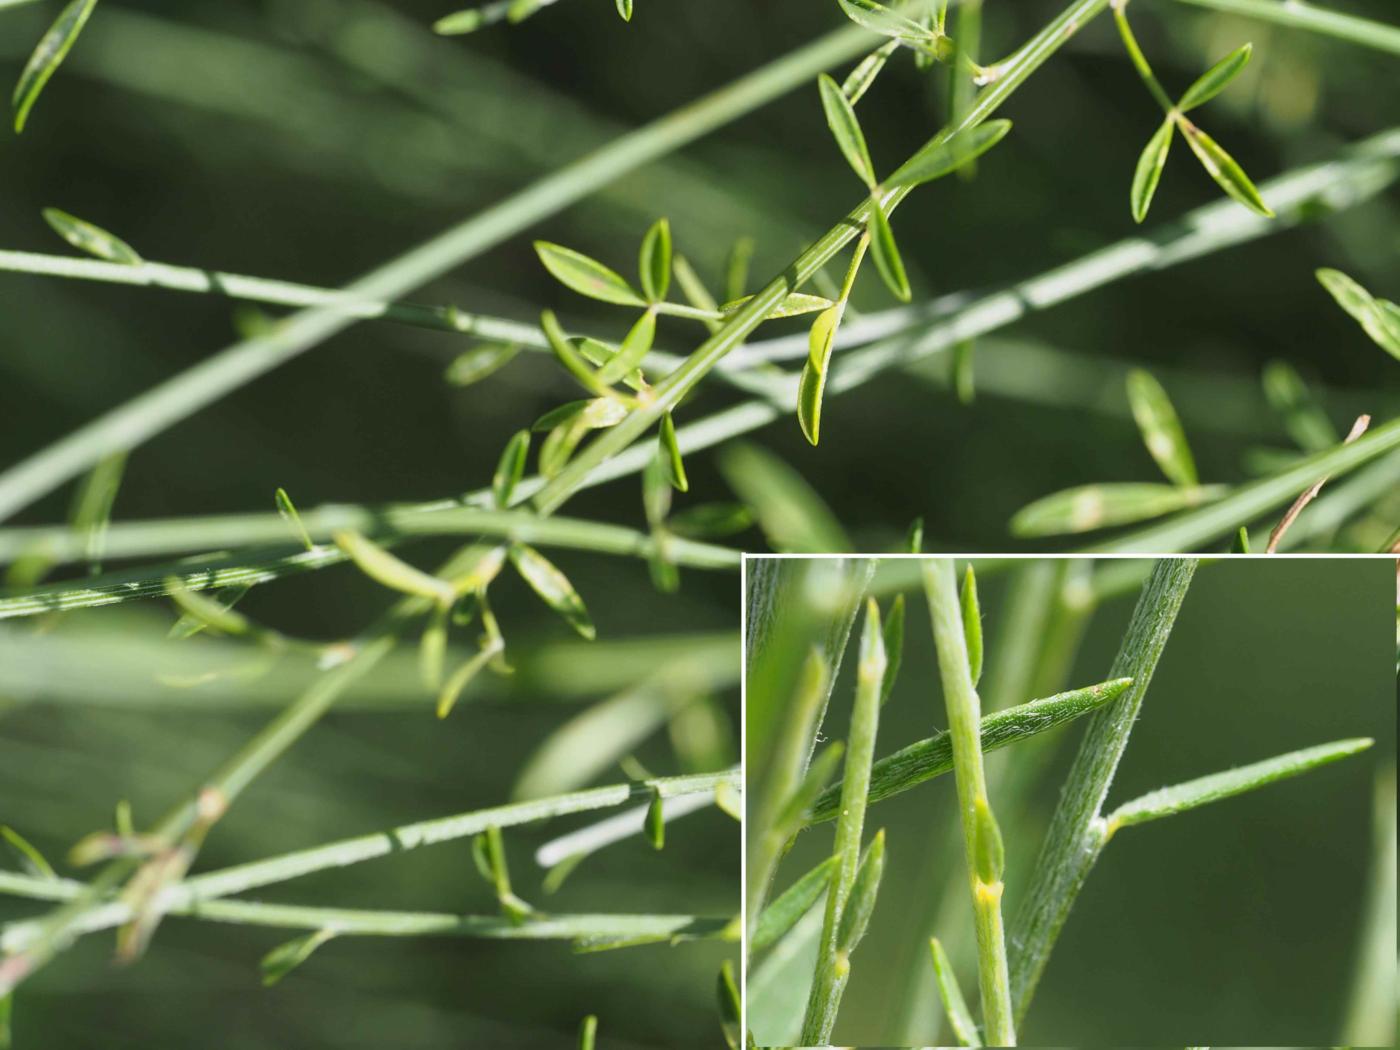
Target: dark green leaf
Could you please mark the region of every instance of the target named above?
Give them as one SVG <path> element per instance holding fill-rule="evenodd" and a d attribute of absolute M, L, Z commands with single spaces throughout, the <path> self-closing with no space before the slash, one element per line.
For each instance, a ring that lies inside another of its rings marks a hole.
<path fill-rule="evenodd" d="M 717 991 L 722 1030 L 728 1050 L 740 1050 L 742 1043 L 742 1002 L 731 962 L 726 959 L 721 966 L 717 987 Z"/>
<path fill-rule="evenodd" d="M 144 261 L 138 253 L 122 240 L 97 226 L 55 208 L 45 208 L 42 212 L 43 218 L 63 239 L 76 248 L 103 260 L 130 265 L 140 265 Z"/>
<path fill-rule="evenodd" d="M 874 169 L 863 134 L 853 108 L 837 83 L 829 75 L 823 74 L 819 78 L 820 94 L 828 125 L 840 149 L 855 172 L 867 186 L 873 188 L 875 184 Z"/>
<path fill-rule="evenodd" d="M 284 488 L 280 487 L 275 490 L 275 501 L 279 514 L 288 527 L 308 551 L 316 550 L 316 545 L 312 540 L 300 516 L 289 495 Z"/>
<path fill-rule="evenodd" d="M 750 952 L 761 951 L 781 938 L 821 896 L 828 888 L 837 857 L 829 857 L 806 873 L 766 908 L 759 917 L 750 945 Z"/>
<path fill-rule="evenodd" d="M 558 614 L 584 638 L 591 640 L 596 636 L 596 631 L 581 599 L 566 576 L 534 548 L 521 543 L 512 544 L 510 552 L 511 560 L 519 573 L 546 604 Z"/>
<path fill-rule="evenodd" d="M 885 187 L 914 186 L 942 177 L 981 155 L 999 142 L 1012 128 L 1009 120 L 992 120 L 953 135 L 945 141 L 930 143 L 922 148 L 884 181 Z"/>
<path fill-rule="evenodd" d="M 660 458 L 665 469 L 666 477 L 672 487 L 681 492 L 688 492 L 688 482 L 672 416 L 669 411 L 663 414 L 658 437 Z"/>
<path fill-rule="evenodd" d="M 936 985 L 952 1030 L 963 1046 L 978 1047 L 982 1045 L 979 1032 L 966 1003 L 951 963 L 938 938 L 932 938 L 931 946 Z"/>
<path fill-rule="evenodd" d="M 10 826 L 0 825 L 0 838 L 9 844 L 18 854 L 26 868 L 36 876 L 49 879 L 57 879 L 57 874 L 41 852 Z"/>
<path fill-rule="evenodd" d="M 541 316 L 541 327 L 553 351 L 560 362 L 581 385 L 597 396 L 606 397 L 613 397 L 616 393 L 598 379 L 597 375 L 567 337 L 552 311 L 544 311 Z"/>
<path fill-rule="evenodd" d="M 731 301 L 737 300 L 744 296 L 747 287 L 750 263 L 754 247 L 754 240 L 750 237 L 740 237 L 733 244 L 726 259 L 724 292 L 726 300 Z"/>
<path fill-rule="evenodd" d="M 1176 412 L 1167 394 L 1155 377 L 1141 369 L 1132 369 L 1126 379 L 1127 394 L 1131 408 L 1146 447 L 1168 480 L 1179 486 L 1190 487 L 1199 483 L 1193 456 Z"/>
<path fill-rule="evenodd" d="M 976 344 L 974 339 L 962 339 L 953 346 L 951 367 L 952 377 L 951 383 L 959 402 L 964 405 L 970 405 L 975 398 L 974 375 L 974 352 Z"/>
<path fill-rule="evenodd" d="M 931 50 L 937 45 L 937 38 L 927 28 L 873 0 L 838 0 L 843 12 L 855 23 L 874 32 L 891 37 L 918 50 Z"/>
<path fill-rule="evenodd" d="M 911 300 L 911 292 L 906 273 L 887 217 L 879 201 L 872 198 L 869 219 L 870 249 L 878 271 L 885 284 L 900 301 L 907 302 Z"/>
<path fill-rule="evenodd" d="M 902 660 L 905 608 L 904 596 L 901 594 L 896 596 L 892 603 L 883 627 L 883 641 L 887 659 L 887 664 L 882 681 L 880 695 L 881 707 L 888 701 L 896 681 Z"/>
<path fill-rule="evenodd" d="M 1187 123 L 1182 130 L 1188 144 L 1210 176 L 1229 196 L 1262 216 L 1273 217 L 1274 213 L 1263 200 L 1257 189 L 1238 164 L 1214 139 L 1199 129 Z"/>
<path fill-rule="evenodd" d="M 29 113 L 47 82 L 67 55 L 96 5 L 97 0 L 71 0 L 38 43 L 23 71 L 13 94 L 12 102 L 15 114 L 15 131 L 20 133 L 26 124 Z"/>
<path fill-rule="evenodd" d="M 1175 132 L 1175 120 L 1166 118 L 1144 148 L 1137 162 L 1130 193 L 1131 212 L 1135 222 L 1140 223 L 1145 219 L 1160 179 Z"/>
<path fill-rule="evenodd" d="M 260 965 L 263 986 L 273 986 L 290 972 L 305 961 L 318 948 L 335 935 L 333 930 L 324 929 L 293 939 L 275 948 L 264 956 Z"/>
<path fill-rule="evenodd" d="M 891 40 L 870 53 L 851 71 L 842 83 L 842 91 L 852 106 L 856 104 L 873 83 L 886 64 L 890 56 L 899 46 L 899 40 Z"/>
<path fill-rule="evenodd" d="M 1271 361 L 1265 367 L 1261 378 L 1265 399 L 1273 410 L 1281 416 L 1286 430 L 1299 447 L 1308 452 L 1315 452 L 1330 448 L 1341 442 L 1341 437 L 1325 411 L 1302 377 L 1292 365 L 1282 361 Z"/>
<path fill-rule="evenodd" d="M 728 484 L 752 510 L 769 543 L 777 550 L 787 552 L 837 553 L 851 550 L 850 542 L 831 510 L 805 480 L 790 466 L 765 449 L 747 443 L 735 443 L 723 447 L 718 464 Z"/>
<path fill-rule="evenodd" d="M 653 789 L 651 798 L 645 817 L 645 830 L 648 839 L 654 850 L 660 850 L 664 847 L 665 833 L 664 808 L 663 798 L 658 790 Z"/>
<path fill-rule="evenodd" d="M 1003 839 L 998 824 L 985 799 L 979 797 L 974 804 L 974 847 L 975 869 L 978 878 L 983 884 L 991 885 L 1001 881 L 1005 867 Z"/>
<path fill-rule="evenodd" d="M 670 530 L 679 535 L 700 539 L 722 538 L 743 532 L 754 524 L 754 516 L 747 506 L 737 503 L 709 503 L 697 505 L 677 513 L 669 519 Z"/>
<path fill-rule="evenodd" d="M 644 301 L 619 274 L 593 259 L 576 251 L 550 242 L 536 241 L 534 246 L 540 259 L 550 273 L 563 284 L 584 296 L 621 305 L 646 305 Z"/>
<path fill-rule="evenodd" d="M 1252 44 L 1246 43 L 1213 66 L 1188 88 L 1177 104 L 1177 109 L 1183 113 L 1201 105 L 1217 95 L 1241 72 L 1249 60 L 1252 52 Z"/>
<path fill-rule="evenodd" d="M 833 301 L 825 297 L 801 293 L 789 293 L 782 302 L 766 315 L 764 319 L 775 319 L 800 315 L 830 308 L 834 305 Z M 736 312 L 744 306 L 753 296 L 745 296 L 723 304 L 719 309 L 724 313 L 728 314 Z"/>
<path fill-rule="evenodd" d="M 519 344 L 486 344 L 467 351 L 455 358 L 448 366 L 445 373 L 446 381 L 454 385 L 464 387 L 483 380 L 511 361 L 520 350 Z"/>
<path fill-rule="evenodd" d="M 1341 271 L 1326 268 L 1316 271 L 1317 279 L 1342 308 L 1360 324 L 1371 339 L 1393 356 L 1400 360 L 1400 312 L 1393 303 L 1373 297 L 1365 288 Z"/>
<path fill-rule="evenodd" d="M 1250 550 L 1248 529 L 1241 525 L 1232 541 L 1231 549 L 1231 553 L 1242 554 L 1249 554 Z"/>
<path fill-rule="evenodd" d="M 530 430 L 520 430 L 513 435 L 501 455 L 492 482 L 493 497 L 497 507 L 504 509 L 509 507 L 513 493 L 524 473 L 530 445 Z"/>
<path fill-rule="evenodd" d="M 653 303 L 666 299 L 671 277 L 672 243 L 668 220 L 662 217 L 649 229 L 643 240 L 640 251 L 639 264 L 640 281 L 645 297 Z"/>
<path fill-rule="evenodd" d="M 966 644 L 970 677 L 974 687 L 978 684 L 983 668 L 983 645 L 980 606 L 973 566 L 969 563 L 966 568 L 960 595 L 961 616 Z"/>
<path fill-rule="evenodd" d="M 837 938 L 838 949 L 849 954 L 856 948 L 863 937 L 875 905 L 883 872 L 885 845 L 885 834 L 882 828 L 876 834 L 860 862 L 845 905 L 841 915 Z"/>
<path fill-rule="evenodd" d="M 656 315 L 654 310 L 649 308 L 641 316 L 626 335 L 617 354 L 596 372 L 597 381 L 604 384 L 613 384 L 638 367 L 653 345 L 656 326 Z"/>
<path fill-rule="evenodd" d="M 616 7 L 620 16 L 624 21 L 629 22 L 632 16 L 633 10 L 633 0 L 616 0 Z"/>

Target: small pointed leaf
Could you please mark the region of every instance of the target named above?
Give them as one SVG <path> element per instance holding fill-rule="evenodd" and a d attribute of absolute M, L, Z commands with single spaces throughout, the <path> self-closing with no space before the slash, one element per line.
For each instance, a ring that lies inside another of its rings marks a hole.
<path fill-rule="evenodd" d="M 510 506 L 512 496 L 517 485 L 523 476 L 527 462 L 530 443 L 530 430 L 520 430 L 511 437 L 501 455 L 492 482 L 493 499 L 498 508 L 505 509 Z"/>
<path fill-rule="evenodd" d="M 671 486 L 678 491 L 687 492 L 689 486 L 671 412 L 666 412 L 662 418 L 658 436 L 660 458 L 665 470 L 665 475 Z"/>
<path fill-rule="evenodd" d="M 15 131 L 22 132 L 32 108 L 47 82 L 65 58 L 95 7 L 97 0 L 71 0 L 41 39 L 28 61 L 15 88 L 12 100 L 15 116 Z"/>
<path fill-rule="evenodd" d="M 750 952 L 761 951 L 781 938 L 821 896 L 828 888 L 838 858 L 829 857 L 806 873 L 767 907 L 759 917 L 750 945 Z"/>
<path fill-rule="evenodd" d="M 664 848 L 665 834 L 664 803 L 659 790 L 653 789 L 652 796 L 645 815 L 645 829 L 648 840 L 655 851 Z"/>
<path fill-rule="evenodd" d="M 1176 412 L 1167 394 L 1155 377 L 1141 369 L 1133 369 L 1128 374 L 1126 384 L 1131 409 L 1147 449 L 1169 481 L 1179 486 L 1188 487 L 1198 485 L 1198 476 L 1193 456 Z"/>
<path fill-rule="evenodd" d="M 974 687 L 979 683 L 983 667 L 983 644 L 980 607 L 974 570 L 970 562 L 966 568 L 960 595 L 961 615 L 966 643 L 970 677 Z"/>
<path fill-rule="evenodd" d="M 853 108 L 837 83 L 829 75 L 823 74 L 819 78 L 820 94 L 828 125 L 840 149 L 855 172 L 867 186 L 873 189 L 875 182 L 874 169 L 863 134 Z"/>
<path fill-rule="evenodd" d="M 279 514 L 288 527 L 297 537 L 308 551 L 314 551 L 316 547 L 297 510 L 287 491 L 283 487 L 278 487 L 275 492 L 275 503 Z"/>
<path fill-rule="evenodd" d="M 596 1015 L 586 1015 L 580 1026 L 578 1042 L 578 1050 L 595 1050 L 596 1037 L 598 1021 Z"/>
<path fill-rule="evenodd" d="M 541 554 L 533 548 L 520 542 L 511 546 L 510 557 L 515 568 L 541 599 L 583 637 L 592 640 L 597 635 L 583 602 L 566 576 Z"/>
<path fill-rule="evenodd" d="M 144 261 L 140 255 L 122 240 L 97 226 L 55 208 L 45 208 L 42 212 L 43 218 L 63 239 L 76 248 L 103 260 L 130 265 L 140 265 Z"/>
<path fill-rule="evenodd" d="M 669 289 L 672 261 L 672 245 L 671 234 L 668 220 L 662 217 L 649 229 L 642 242 L 639 259 L 639 276 L 644 296 L 651 302 L 659 302 L 665 299 Z"/>
<path fill-rule="evenodd" d="M 1176 108 L 1183 113 L 1201 105 L 1217 95 L 1240 73 L 1248 62 L 1252 52 L 1252 43 L 1246 43 L 1215 64 L 1193 83 L 1181 97 Z"/>
<path fill-rule="evenodd" d="M 618 13 L 621 18 L 626 22 L 630 22 L 633 12 L 633 0 L 615 0 Z"/>
<path fill-rule="evenodd" d="M 1235 160 L 1212 138 L 1198 128 L 1188 125 L 1182 129 L 1186 141 L 1207 172 L 1228 196 L 1264 217 L 1273 217 L 1274 213 L 1263 200 L 1257 189 Z"/>
<path fill-rule="evenodd" d="M 6 842 L 19 854 L 27 868 L 36 876 L 49 879 L 58 879 L 57 874 L 41 852 L 15 830 L 7 825 L 0 825 L 0 838 Z"/>
<path fill-rule="evenodd" d="M 449 583 L 412 566 L 393 555 L 389 551 L 357 532 L 343 530 L 333 533 L 333 540 L 367 576 L 385 586 L 403 593 L 429 598 L 437 602 L 450 605 L 456 598 L 456 592 Z"/>
<path fill-rule="evenodd" d="M 910 302 L 911 292 L 904 266 L 887 217 L 879 201 L 872 198 L 869 220 L 870 250 L 881 278 L 893 294 L 902 302 Z"/>
<path fill-rule="evenodd" d="M 796 316 L 830 308 L 834 305 L 833 301 L 821 296 L 794 292 L 788 294 L 782 302 L 766 315 L 764 319 L 775 319 Z M 745 296 L 725 303 L 719 308 L 722 313 L 729 314 L 735 313 L 750 300 L 753 296 Z"/>
<path fill-rule="evenodd" d="M 1376 299 L 1365 288 L 1341 271 L 1324 268 L 1316 271 L 1317 279 L 1342 308 L 1360 324 L 1371 339 L 1393 356 L 1400 360 L 1400 312 L 1393 303 Z"/>
<path fill-rule="evenodd" d="M 936 984 L 952 1030 L 963 1046 L 974 1047 L 982 1046 L 980 1034 L 969 1010 L 950 961 L 938 938 L 932 938 L 931 945 Z"/>
<path fill-rule="evenodd" d="M 501 650 L 499 643 L 488 643 L 485 647 L 462 664 L 447 680 L 438 696 L 436 712 L 439 719 L 446 718 L 450 713 L 468 684 L 498 655 Z"/>
<path fill-rule="evenodd" d="M 568 248 L 545 241 L 536 241 L 534 246 L 540 259 L 548 271 L 563 284 L 584 296 L 621 305 L 645 305 L 645 300 L 616 272 L 588 256 Z"/>
<path fill-rule="evenodd" d="M 837 938 L 838 950 L 849 953 L 855 949 L 864 935 L 875 905 L 884 866 L 885 834 L 883 829 L 877 832 L 859 864 L 845 907 L 842 911 Z"/>
<path fill-rule="evenodd" d="M 501 344 L 484 344 L 458 355 L 448 366 L 445 372 L 446 381 L 454 386 L 465 387 L 485 379 L 511 361 L 521 350 L 517 343 Z"/>
<path fill-rule="evenodd" d="M 260 965 L 263 986 L 273 986 L 304 961 L 322 945 L 335 935 L 333 930 L 324 929 L 293 939 L 275 948 L 264 956 Z"/>
<path fill-rule="evenodd" d="M 480 9 L 469 9 L 443 16 L 433 23 L 432 29 L 436 33 L 442 35 L 459 35 L 473 32 L 485 25 L 485 17 Z"/>
<path fill-rule="evenodd" d="M 727 537 L 745 531 L 754 524 L 754 516 L 748 507 L 737 503 L 707 503 L 690 507 L 671 516 L 668 523 L 670 530 L 677 535 L 698 539 L 710 539 Z"/>
<path fill-rule="evenodd" d="M 656 312 L 648 308 L 629 331 L 622 343 L 617 354 L 599 369 L 596 375 L 598 382 L 607 385 L 618 381 L 638 367 L 653 345 L 656 327 Z"/>
<path fill-rule="evenodd" d="M 883 629 L 883 639 L 887 662 L 881 685 L 880 701 L 881 707 L 888 701 L 896 681 L 902 660 L 905 608 L 904 596 L 900 593 L 893 601 Z"/>
<path fill-rule="evenodd" d="M 883 185 L 890 188 L 901 186 L 915 186 L 944 176 L 978 157 L 997 144 L 1012 128 L 1009 120 L 992 120 L 953 135 L 946 140 L 926 145 L 884 181 Z"/>
<path fill-rule="evenodd" d="M 1041 498 L 1023 508 L 1014 515 L 1010 524 L 1012 534 L 1023 538 L 1081 532 L 1149 519 L 1207 503 L 1223 496 L 1229 489 L 1225 485 L 1207 485 L 1186 487 L 1149 483 L 1106 483 L 1072 488 Z"/>
<path fill-rule="evenodd" d="M 722 1031 L 728 1050 L 741 1050 L 742 1042 L 742 1009 L 740 996 L 731 961 L 726 960 L 722 963 L 717 984 L 717 991 L 721 1020 Z"/>
<path fill-rule="evenodd" d="M 1130 206 L 1134 221 L 1140 223 L 1144 221 L 1157 188 L 1175 132 L 1175 120 L 1166 118 L 1144 148 L 1137 162 L 1130 193 Z"/>
<path fill-rule="evenodd" d="M 974 863 L 977 876 L 982 883 L 990 885 L 1001 881 L 1005 865 L 1003 840 L 998 824 L 985 799 L 979 797 L 974 804 Z"/>
<path fill-rule="evenodd" d="M 557 358 L 569 373 L 586 389 L 599 397 L 616 397 L 618 393 L 599 380 L 596 373 L 570 341 L 552 311 L 544 311 L 541 316 L 541 328 Z"/>

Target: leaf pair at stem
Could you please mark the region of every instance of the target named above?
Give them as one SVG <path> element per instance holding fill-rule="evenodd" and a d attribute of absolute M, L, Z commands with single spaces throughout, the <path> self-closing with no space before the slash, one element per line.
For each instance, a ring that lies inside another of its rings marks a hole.
<path fill-rule="evenodd" d="M 1251 55 L 1252 45 L 1247 43 L 1226 56 L 1203 74 L 1173 104 L 1151 69 L 1133 34 L 1126 15 L 1127 0 L 1113 0 L 1114 16 L 1128 53 L 1141 78 L 1164 111 L 1164 120 L 1140 155 L 1132 182 L 1130 201 L 1134 221 L 1140 223 L 1145 219 L 1160 179 L 1174 135 L 1178 130 L 1207 173 L 1228 196 L 1266 218 L 1274 215 L 1252 182 L 1232 156 L 1184 114 L 1211 100 L 1242 72 Z"/>

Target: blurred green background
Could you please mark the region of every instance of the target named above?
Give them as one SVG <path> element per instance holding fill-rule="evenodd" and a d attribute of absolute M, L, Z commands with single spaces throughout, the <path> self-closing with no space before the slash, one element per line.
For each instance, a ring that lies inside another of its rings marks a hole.
<path fill-rule="evenodd" d="M 1110 807 L 1156 788 L 1329 740 L 1373 736 L 1377 746 L 1352 759 L 1202 809 L 1121 832 L 1106 849 L 1069 916 L 1019 1035 L 1025 1045 L 1085 1046 L 1334 1044 L 1342 1041 L 1372 868 L 1373 776 L 1395 758 L 1394 562 L 1375 560 L 1222 561 L 1199 569 L 1150 688 L 1109 797 Z M 870 808 L 866 836 L 887 828 L 886 869 L 868 935 L 852 958 L 852 974 L 833 1036 L 836 1044 L 919 1044 L 934 1042 L 937 1001 L 928 946 L 930 932 L 949 943 L 965 994 L 977 1010 L 971 916 L 951 778 L 940 778 Z M 1083 726 L 1074 724 L 989 755 L 990 794 L 1008 847 L 1005 912 L 1010 929 Z M 877 757 L 947 726 L 922 592 L 910 589 L 904 660 L 893 695 L 882 712 Z M 1110 598 L 1093 614 L 1068 673 L 1067 687 L 1105 679 L 1137 596 L 1134 591 Z M 984 570 L 979 579 L 989 669 L 983 695 L 994 692 L 996 663 L 1007 649 L 1037 642 L 1006 632 L 1008 573 Z M 802 834 L 781 868 L 775 893 L 821 859 L 832 843 L 830 825 Z M 853 696 L 852 660 L 846 660 L 824 724 L 824 739 L 844 738 Z M 1037 769 L 1022 805 L 1011 811 L 996 802 L 1008 770 L 1019 763 Z M 872 586 L 887 608 L 891 582 L 909 582 L 911 572 L 884 563 Z M 1394 914 L 1381 937 L 1395 958 Z M 1115 562 L 1109 573 L 1128 571 L 1133 563 Z"/>

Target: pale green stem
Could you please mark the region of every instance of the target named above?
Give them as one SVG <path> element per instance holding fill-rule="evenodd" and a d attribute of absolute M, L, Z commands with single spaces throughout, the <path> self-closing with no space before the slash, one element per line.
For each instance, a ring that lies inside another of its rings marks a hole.
<path fill-rule="evenodd" d="M 1001 836 L 988 800 L 980 737 L 980 699 L 972 682 L 955 570 L 950 558 L 924 561 L 922 569 L 948 717 L 969 884 L 973 903 L 978 949 L 978 970 L 986 1043 L 991 1046 L 1016 1046 L 1001 901 L 1004 892 Z"/>
<path fill-rule="evenodd" d="M 1179 2 L 1329 36 L 1400 56 L 1400 27 L 1312 5 L 1299 0 L 1179 0 Z"/>
<path fill-rule="evenodd" d="M 581 812 L 617 807 L 658 792 L 665 798 L 714 793 L 721 783 L 740 788 L 742 778 L 736 769 L 719 773 L 658 778 L 643 782 L 619 784 L 501 806 L 404 825 L 388 831 L 348 839 L 195 876 L 165 889 L 156 904 L 162 910 L 200 911 L 209 901 L 325 870 L 347 866 L 409 850 L 470 837 L 491 827 L 504 828 Z M 72 936 L 116 926 L 132 918 L 131 908 L 123 901 L 106 901 L 88 909 L 67 928 Z M 43 920 L 8 926 L 0 946 L 9 951 L 28 952 L 43 929 Z M 91 893 L 74 899 L 92 900 Z"/>
<path fill-rule="evenodd" d="M 1166 116 L 1172 117 L 1176 116 L 1175 105 L 1158 80 L 1136 39 L 1126 15 L 1127 0 L 1113 0 L 1113 14 L 1116 25 L 1134 68 Z"/>
<path fill-rule="evenodd" d="M 1011 985 L 1017 1020 L 1023 1019 L 1056 939 L 1090 870 L 1098 857 L 1105 838 L 1105 822 L 1100 812 L 1143 700 L 1197 566 L 1195 559 L 1165 558 L 1157 561 L 1144 585 L 1110 674 L 1134 679 L 1132 686 L 1116 701 L 1091 716 L 1049 828 L 1011 937 Z"/>
<path fill-rule="evenodd" d="M 870 599 L 861 640 L 855 699 L 846 752 L 840 812 L 836 824 L 833 853 L 837 860 L 828 890 L 814 976 L 802 1028 L 802 1045 L 817 1046 L 828 1044 L 850 970 L 848 948 L 840 945 L 838 934 L 860 861 L 861 844 L 879 716 L 881 685 L 886 665 L 876 604 Z"/>
<path fill-rule="evenodd" d="M 657 914 L 576 914 L 538 915 L 523 925 L 501 916 L 290 905 L 247 901 L 190 901 L 171 905 L 169 914 L 204 920 L 250 926 L 332 931 L 336 936 L 433 936 L 516 940 L 566 940 L 695 939 L 723 937 L 727 919 Z M 58 902 L 75 899 L 87 890 L 86 883 L 64 878 L 51 879 L 0 871 L 0 894 Z"/>
<path fill-rule="evenodd" d="M 478 255 L 646 163 L 668 153 L 783 94 L 832 65 L 861 53 L 868 44 L 868 33 L 853 26 L 832 33 L 553 172 L 482 213 L 472 217 L 352 283 L 344 291 L 352 300 L 390 301 Z M 360 320 L 340 305 L 306 309 L 284 320 L 271 332 L 239 342 L 116 408 L 0 474 L 0 521 L 93 466 L 103 455 L 135 447 L 243 385 L 279 366 Z"/>

